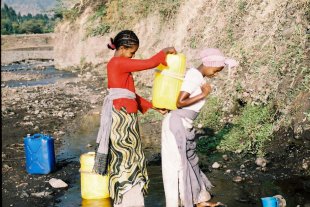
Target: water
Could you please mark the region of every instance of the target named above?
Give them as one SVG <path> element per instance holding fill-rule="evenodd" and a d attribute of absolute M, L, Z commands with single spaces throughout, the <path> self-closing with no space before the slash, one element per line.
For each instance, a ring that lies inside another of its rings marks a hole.
<path fill-rule="evenodd" d="M 62 79 L 66 79 L 75 77 L 77 76 L 73 73 L 68 71 L 64 71 L 55 69 L 55 67 L 49 63 L 44 63 L 34 62 L 36 63 L 26 64 L 17 64 L 17 63 L 4 66 L 1 66 L 1 72 L 13 72 L 20 75 L 27 74 L 43 75 L 43 78 L 36 80 L 14 80 L 6 81 L 5 83 L 1 82 L 6 86 L 11 87 L 32 86 L 43 85 L 53 84 L 57 81 Z M 34 69 L 40 65 L 44 66 L 44 69 Z"/>

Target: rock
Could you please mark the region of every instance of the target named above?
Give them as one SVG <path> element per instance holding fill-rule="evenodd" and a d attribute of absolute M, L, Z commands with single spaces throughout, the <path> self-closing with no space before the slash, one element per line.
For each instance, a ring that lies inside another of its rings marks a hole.
<path fill-rule="evenodd" d="M 221 167 L 221 166 L 218 162 L 214 162 L 212 165 L 212 168 L 217 169 Z"/>
<path fill-rule="evenodd" d="M 68 115 L 70 117 L 74 117 L 75 116 L 73 112 L 68 112 L 67 116 Z"/>
<path fill-rule="evenodd" d="M 49 184 L 54 188 L 62 188 L 69 187 L 67 186 L 69 185 L 60 179 L 52 178 L 49 180 Z"/>
<path fill-rule="evenodd" d="M 240 182 L 243 180 L 241 176 L 236 176 L 233 178 L 233 182 L 239 183 Z"/>
<path fill-rule="evenodd" d="M 225 154 L 222 156 L 223 160 L 227 161 L 228 160 L 228 156 Z"/>
<path fill-rule="evenodd" d="M 9 170 L 13 168 L 9 166 L 10 165 L 5 164 L 2 166 L 4 168 L 2 169 Z"/>
<path fill-rule="evenodd" d="M 267 160 L 263 158 L 257 158 L 255 162 L 256 164 L 257 165 L 261 167 L 265 167 L 267 164 Z"/>
<path fill-rule="evenodd" d="M 59 111 L 57 114 L 58 117 L 63 117 L 64 111 Z"/>
<path fill-rule="evenodd" d="M 304 159 L 303 161 L 302 167 L 304 170 L 308 170 L 309 166 L 308 161 L 307 163 Z"/>
<path fill-rule="evenodd" d="M 24 187 L 28 186 L 28 183 L 22 183 L 16 186 L 17 188 L 20 187 Z"/>
<path fill-rule="evenodd" d="M 279 207 L 286 207 L 286 201 L 282 195 L 274 195 L 276 196 L 272 196 L 278 199 L 279 203 Z"/>
<path fill-rule="evenodd" d="M 27 192 L 23 191 L 22 192 L 20 196 L 21 198 L 25 198 L 29 197 L 29 194 Z"/>
<path fill-rule="evenodd" d="M 231 173 L 231 169 L 228 169 L 224 172 L 227 173 L 229 173 L 227 174 Z"/>
<path fill-rule="evenodd" d="M 52 193 L 53 192 L 44 191 L 43 192 L 33 193 L 31 193 L 31 196 L 37 197 L 41 197 L 39 198 L 43 197 L 47 197 L 51 195 Z"/>
<path fill-rule="evenodd" d="M 60 131 L 59 130 L 58 135 L 64 135 L 66 133 L 62 131 Z"/>

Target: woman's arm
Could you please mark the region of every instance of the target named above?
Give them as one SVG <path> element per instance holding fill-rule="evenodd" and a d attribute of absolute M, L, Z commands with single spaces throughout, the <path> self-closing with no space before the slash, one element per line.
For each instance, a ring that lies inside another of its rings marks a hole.
<path fill-rule="evenodd" d="M 176 52 L 175 48 L 173 47 L 167 47 L 169 48 L 165 48 L 155 55 L 148 59 L 143 60 L 139 59 L 132 59 L 120 57 L 117 62 L 118 66 L 119 69 L 125 72 L 133 72 L 145 70 L 157 67 L 160 63 L 161 64 L 167 65 L 166 60 L 166 55 L 169 54 L 175 54 Z"/>
<path fill-rule="evenodd" d="M 199 101 L 204 99 L 211 91 L 211 86 L 208 84 L 206 83 L 201 86 L 202 93 L 192 97 L 190 97 L 190 93 L 183 91 L 180 92 L 177 101 L 177 107 L 180 108 L 192 105 L 193 104 L 198 102 Z"/>

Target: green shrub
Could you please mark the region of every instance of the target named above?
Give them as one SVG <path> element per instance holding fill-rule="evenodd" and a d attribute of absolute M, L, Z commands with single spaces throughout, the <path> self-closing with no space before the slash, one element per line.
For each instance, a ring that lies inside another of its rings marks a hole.
<path fill-rule="evenodd" d="M 221 105 L 218 98 L 213 96 L 211 96 L 207 99 L 206 103 L 199 114 L 199 115 L 195 121 L 194 125 L 197 126 L 200 124 L 202 125 L 202 128 L 209 127 L 207 128 L 211 128 L 215 130 L 219 130 L 222 126 L 220 122 L 220 120 L 223 115 L 223 113 L 221 109 Z"/>
<path fill-rule="evenodd" d="M 197 148 L 198 152 L 202 153 L 206 153 L 217 149 L 218 144 L 219 145 L 225 134 L 229 133 L 232 127 L 230 124 L 226 124 L 220 131 L 213 133 L 215 134 L 211 133 L 211 135 L 206 135 L 199 137 L 199 139 L 197 143 Z"/>
<path fill-rule="evenodd" d="M 263 145 L 266 141 L 271 139 L 273 126 L 273 113 L 271 109 L 267 106 L 256 106 L 246 105 L 241 112 L 240 116 L 236 116 L 233 121 L 233 126 L 228 133 L 224 135 L 222 140 L 220 142 L 218 148 L 222 150 L 226 150 L 231 151 L 241 150 L 246 153 L 259 154 L 263 154 Z"/>

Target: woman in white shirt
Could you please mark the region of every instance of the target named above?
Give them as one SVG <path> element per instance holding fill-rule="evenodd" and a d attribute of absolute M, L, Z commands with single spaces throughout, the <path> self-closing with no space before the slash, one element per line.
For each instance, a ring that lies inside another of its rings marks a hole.
<path fill-rule="evenodd" d="M 195 134 L 192 123 L 205 103 L 205 98 L 211 91 L 211 86 L 204 81 L 204 77 L 214 78 L 226 65 L 230 68 L 238 65 L 237 61 L 225 57 L 221 51 L 215 48 L 207 48 L 201 52 L 201 56 L 202 64 L 197 68 L 192 68 L 188 70 L 185 76 L 177 102 L 178 109 L 173 111 L 169 112 L 163 121 L 162 128 L 162 169 L 164 186 L 166 201 L 166 207 L 175 207 L 182 206 L 186 207 L 217 206 L 223 205 L 219 202 L 208 202 L 211 198 L 210 191 L 212 184 L 198 166 L 198 158 L 195 152 L 196 147 Z"/>

